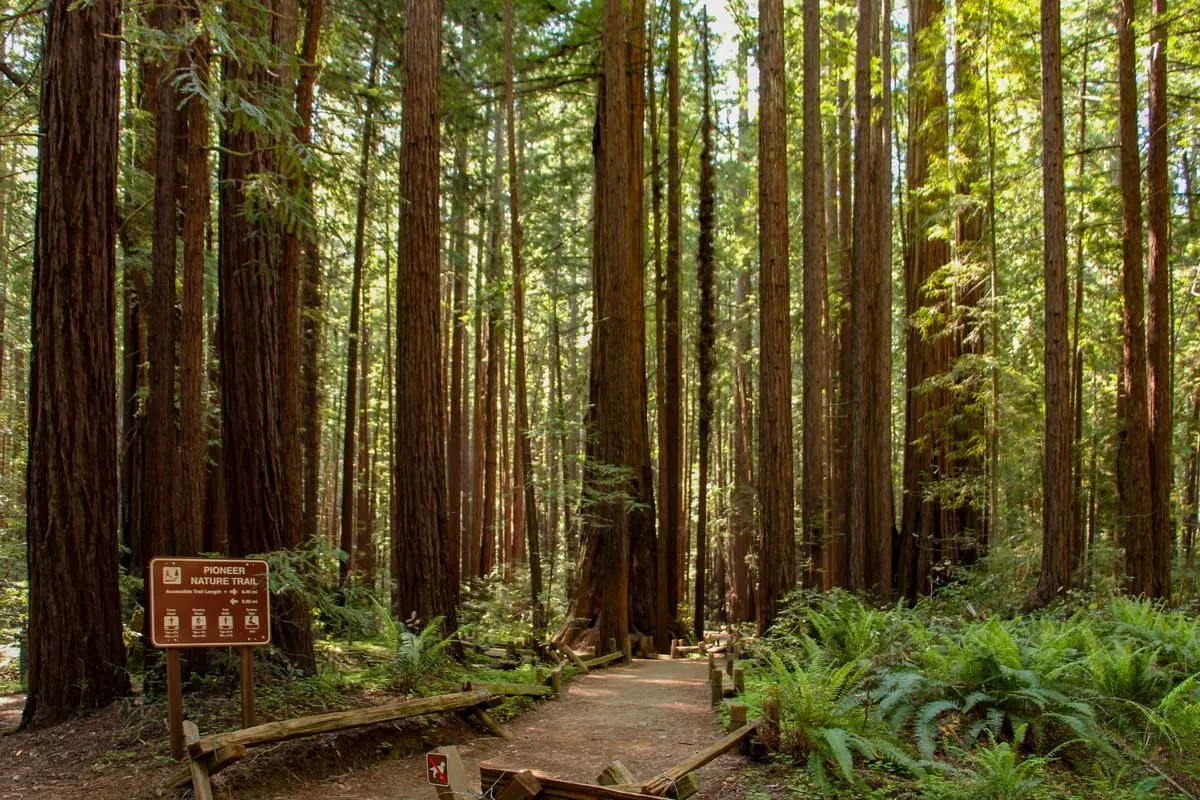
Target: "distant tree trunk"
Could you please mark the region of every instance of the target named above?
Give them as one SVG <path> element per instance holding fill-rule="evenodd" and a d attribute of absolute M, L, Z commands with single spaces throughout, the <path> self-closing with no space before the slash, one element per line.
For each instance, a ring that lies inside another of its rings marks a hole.
<path fill-rule="evenodd" d="M 870 590 L 885 603 L 892 593 L 892 543 L 894 524 L 891 484 L 890 343 L 891 294 L 890 285 L 890 117 L 890 57 L 882 57 L 882 85 L 873 84 L 871 61 L 890 52 L 890 4 L 885 1 L 881 14 L 876 0 L 860 0 L 856 50 L 855 123 L 855 202 L 850 310 L 849 354 L 842 367 L 850 373 L 846 411 L 849 417 L 849 490 L 846 500 L 848 587 L 862 591 Z"/>
<path fill-rule="evenodd" d="M 453 279 L 453 320 L 451 332 L 449 433 L 448 438 L 448 528 L 450 539 L 450 560 L 448 567 L 453 571 L 453 583 L 457 593 L 462 577 L 461 566 L 466 544 L 471 538 L 465 529 L 470 520 L 468 509 L 469 492 L 464 485 L 469 475 L 469 452 L 468 399 L 465 390 L 467 371 L 467 332 L 468 244 L 466 232 L 469 196 L 468 149 L 468 127 L 462 115 L 452 115 L 455 170 L 451 200 Z"/>
<path fill-rule="evenodd" d="M 684 516 L 681 493 L 683 481 L 682 384 L 682 341 L 681 286 L 682 236 L 680 134 L 680 0 L 669 0 L 667 79 L 667 244 L 665 306 L 665 369 L 662 425 L 666 428 L 661 463 L 665 493 L 663 497 L 667 568 L 667 601 L 668 622 L 673 628 L 679 613 L 682 553 L 681 542 Z"/>
<path fill-rule="evenodd" d="M 909 136 L 907 165 L 908 225 L 907 250 L 905 254 L 906 324 L 906 374 L 903 497 L 897 564 L 898 592 L 911 600 L 933 591 L 937 565 L 957 562 L 958 518 L 942 499 L 937 483 L 954 479 L 951 396 L 943 381 L 951 366 L 953 297 L 943 270 L 951 261 L 950 242 L 937 220 L 950 199 L 945 170 L 949 155 L 946 77 L 945 7 L 941 0 L 916 0 L 911 8 L 910 69 L 914 83 L 909 98 Z M 930 385 L 942 378 L 942 386 Z"/>
<path fill-rule="evenodd" d="M 708 502 L 709 456 L 713 410 L 713 375 L 715 368 L 716 312 L 714 234 L 715 221 L 714 198 L 715 189 L 710 61 L 707 12 L 705 12 L 701 36 L 703 68 L 703 101 L 701 123 L 702 144 L 700 158 L 699 202 L 699 229 L 697 281 L 699 289 L 699 326 L 697 346 L 698 355 L 699 399 L 698 440 L 699 458 L 697 547 L 693 631 L 698 641 L 703 639 L 706 604 L 706 550 L 708 542 Z"/>
<path fill-rule="evenodd" d="M 1197 533 L 1200 528 L 1200 374 L 1196 374 L 1193 379 L 1190 422 L 1187 441 L 1190 453 L 1188 462 L 1187 481 L 1184 491 L 1184 503 L 1182 512 L 1184 527 L 1182 546 L 1185 560 L 1185 575 L 1195 576 L 1195 552 Z M 1197 200 L 1194 176 L 1195 162 L 1186 150 L 1182 155 L 1182 169 L 1185 194 L 1187 198 L 1187 232 L 1195 232 Z M 1182 588 L 1187 594 L 1195 591 L 1195 577 L 1188 577 Z M 1200 326 L 1200 303 L 1196 307 L 1196 320 Z M 1193 153 L 1197 152 L 1193 143 Z"/>
<path fill-rule="evenodd" d="M 321 294 L 320 251 L 315 224 L 314 197 L 311 172 L 305 171 L 303 175 L 305 201 L 310 228 L 302 232 L 301 249 L 304 260 L 302 292 L 300 390 L 300 417 L 303 470 L 303 503 L 300 542 L 311 543 L 317 535 L 318 493 L 320 461 L 322 402 L 320 375 L 323 324 Z M 318 66 L 316 60 L 320 31 L 323 20 L 324 0 L 308 0 L 306 24 L 300 54 L 300 77 L 297 84 L 296 105 L 301 124 L 298 139 L 303 147 L 311 146 L 313 101 Z"/>
<path fill-rule="evenodd" d="M 404 617 L 413 612 L 426 622 L 439 615 L 445 618 L 443 630 L 448 633 L 457 629 L 455 594 L 446 565 L 446 481 L 444 441 L 445 414 L 444 387 L 440 378 L 439 306 L 440 252 L 439 229 L 439 126 L 442 7 L 439 0 L 408 5 L 405 16 L 403 71 L 404 75 L 400 194 L 404 199 L 399 212 L 397 302 L 396 437 L 404 445 L 396 449 L 396 495 L 392 511 L 392 539 L 393 613 Z"/>
<path fill-rule="evenodd" d="M 1087 203 L 1080 201 L 1078 209 L 1076 239 L 1076 270 L 1074 296 L 1072 349 L 1074 357 L 1072 388 L 1072 411 L 1075 424 L 1072 451 L 1073 462 L 1072 517 L 1072 538 L 1073 570 L 1078 568 L 1086 549 L 1083 540 L 1083 503 L 1082 488 L 1083 466 L 1083 353 L 1081 337 L 1081 324 L 1084 299 L 1084 226 Z M 1085 40 L 1082 53 L 1082 71 L 1079 100 L 1077 180 L 1082 187 L 1086 174 L 1086 140 L 1089 81 L 1088 73 L 1090 42 Z"/>
<path fill-rule="evenodd" d="M 825 412 L 828 394 L 827 271 L 827 240 L 821 119 L 820 62 L 820 0 L 805 0 L 803 6 L 804 47 L 803 60 L 803 150 L 804 172 L 803 195 L 804 225 L 803 286 L 804 292 L 803 315 L 802 412 L 803 416 L 802 515 L 804 552 L 808 559 L 806 586 L 821 587 L 824 540 L 829 531 L 827 502 L 829 458 L 825 436 Z"/>
<path fill-rule="evenodd" d="M 358 398 L 358 354 L 362 312 L 363 276 L 366 259 L 366 227 L 370 198 L 371 162 L 374 156 L 375 106 L 375 89 L 378 73 L 380 36 L 375 36 L 373 40 L 365 103 L 358 174 L 349 324 L 347 347 L 342 463 L 341 529 L 340 548 L 346 555 L 339 568 L 340 582 L 345 585 L 355 568 L 355 433 Z"/>
<path fill-rule="evenodd" d="M 760 371 L 759 458 L 758 489 L 760 506 L 758 623 L 760 631 L 766 631 L 774 621 L 780 599 L 795 585 L 794 506 L 792 470 L 791 361 L 789 303 L 786 93 L 782 0 L 759 0 L 759 145 Z"/>
<path fill-rule="evenodd" d="M 499 364 L 504 340 L 501 301 L 501 279 L 502 259 L 500 250 L 502 235 L 502 219 L 501 208 L 503 188 L 502 145 L 502 116 L 498 105 L 496 110 L 494 143 L 496 163 L 488 225 L 487 282 L 485 300 L 487 311 L 486 389 L 484 397 L 484 475 L 481 540 L 477 577 L 485 577 L 497 564 L 497 553 L 502 527 L 497 520 L 497 497 L 499 476 L 498 439 Z"/>
<path fill-rule="evenodd" d="M 150 76 L 155 83 L 154 212 L 152 246 L 152 273 L 148 333 L 150 370 L 145 449 L 147 482 L 141 497 L 145 505 L 142 516 L 145 555 L 150 558 L 161 555 L 194 555 L 180 552 L 176 541 L 179 473 L 175 410 L 175 310 L 176 248 L 178 188 L 177 154 L 179 115 L 174 75 L 177 64 L 171 59 L 155 65 Z M 174 36 L 179 22 L 178 5 L 158 3 L 152 13 L 154 27 L 164 36 Z"/>
<path fill-rule="evenodd" d="M 201 97 L 194 95 L 187 98 L 183 110 L 186 126 L 186 185 L 183 192 L 182 267 L 183 274 L 179 339 L 180 427 L 180 509 L 178 535 L 179 552 L 190 555 L 204 551 L 205 483 L 207 439 L 205 427 L 204 378 L 205 333 L 204 327 L 205 231 L 209 216 L 208 106 Z M 197 75 L 203 80 L 208 74 L 210 54 L 208 36 L 202 35 L 193 42 L 187 54 Z"/>
<path fill-rule="evenodd" d="M 484 311 L 485 299 L 483 278 L 485 266 L 490 257 L 486 252 L 484 229 L 492 224 L 488 215 L 488 202 L 480 191 L 479 220 L 489 219 L 489 225 L 479 224 L 474 293 L 474 347 L 473 392 L 475 399 L 472 418 L 471 475 L 472 515 L 469 536 L 463 545 L 462 579 L 468 580 L 481 576 L 481 553 L 484 536 L 485 478 L 485 445 L 487 426 L 486 378 L 487 370 L 484 362 L 485 334 L 485 320 Z M 480 187 L 488 184 L 488 147 L 486 133 L 483 138 L 480 157 Z"/>
<path fill-rule="evenodd" d="M 505 60 L 507 111 L 507 133 L 511 220 L 510 237 L 513 277 L 514 375 L 516 399 L 516 417 L 514 427 L 519 440 L 516 455 L 521 468 L 515 471 L 524 478 L 517 491 L 523 493 L 525 536 L 529 558 L 534 636 L 540 639 L 546 624 L 545 611 L 542 601 L 542 572 L 538 522 L 532 459 L 532 451 L 526 381 L 524 314 L 524 293 L 522 263 L 522 232 L 520 210 L 520 175 L 517 161 L 516 144 L 512 0 L 505 0 Z"/>
<path fill-rule="evenodd" d="M 630 200 L 630 181 L 635 176 L 634 161 L 641 159 L 632 131 L 635 100 L 631 95 L 627 69 L 631 67 L 630 36 L 632 21 L 642 24 L 640 14 L 612 1 L 605 3 L 601 76 L 594 148 L 596 160 L 596 205 L 593 247 L 594 313 L 591 357 L 589 431 L 584 483 L 586 516 L 570 620 L 583 619 L 601 645 L 610 638 L 620 642 L 631 632 L 630 595 L 631 542 L 654 543 L 653 483 L 647 434 L 642 267 L 630 232 L 641 229 L 642 208 Z M 564 640 L 578 641 L 580 632 L 574 623 L 560 634 Z M 641 597 L 647 616 L 652 626 L 653 598 Z"/>
<path fill-rule="evenodd" d="M 1041 571 L 1032 602 L 1043 605 L 1072 587 L 1070 525 L 1071 500 L 1070 459 L 1071 422 L 1070 413 L 1070 355 L 1067 325 L 1066 236 L 1061 54 L 1061 21 L 1059 0 L 1041 0 L 1043 229 L 1044 243 L 1045 339 L 1044 347 L 1046 420 L 1043 477 L 1043 541 Z"/>
<path fill-rule="evenodd" d="M 371 450 L 368 438 L 368 409 L 370 362 L 370 329 L 364 320 L 361 330 L 361 341 L 362 347 L 359 395 L 362 399 L 362 409 L 358 415 L 357 492 L 357 506 L 355 514 L 354 577 L 361 585 L 369 587 L 373 584 L 374 566 L 374 548 L 372 542 L 372 520 L 370 516 L 371 488 L 370 484 L 371 466 Z M 364 295 L 363 305 L 367 306 L 367 299 Z"/>
<path fill-rule="evenodd" d="M 755 583 L 751 568 L 750 556 L 753 550 L 755 496 L 753 462 L 753 405 L 750 352 L 752 345 L 752 309 L 750 299 L 750 257 L 748 253 L 740 266 L 736 281 L 733 329 L 734 353 L 733 487 L 731 499 L 730 531 L 731 549 L 731 615 L 735 622 L 751 621 L 757 618 L 755 602 Z M 753 144 L 750 140 L 748 98 L 748 45 L 743 38 L 739 43 L 737 67 L 738 81 L 738 160 L 748 174 L 753 156 Z M 739 200 L 736 211 L 739 221 L 738 230 L 745 230 L 749 223 L 743 210 L 750 188 L 748 178 L 738 186 Z"/>
<path fill-rule="evenodd" d="M 826 590 L 848 585 L 848 515 L 851 480 L 849 469 L 850 421 L 848 410 L 850 393 L 851 351 L 850 289 L 852 281 L 852 114 L 853 106 L 846 77 L 850 60 L 850 47 L 844 44 L 838 50 L 839 77 L 837 86 L 838 238 L 840 246 L 836 287 L 836 344 L 830 348 L 837 356 L 836 375 L 836 398 L 832 404 L 830 455 L 831 460 L 830 535 L 825 554 L 825 577 L 823 586 Z M 845 42 L 851 5 L 847 0 L 839 5 L 836 22 L 840 40 Z"/>
<path fill-rule="evenodd" d="M 666 403 L 666 277 L 663 269 L 662 246 L 662 186 L 654 52 L 658 31 L 654 24 L 657 14 L 651 14 L 646 64 L 649 105 L 649 133 L 651 152 L 651 177 L 652 241 L 655 281 L 656 427 L 659 468 L 657 474 L 657 495 L 660 500 L 657 519 L 659 534 L 657 542 L 655 581 L 655 609 L 656 647 L 659 652 L 667 652 L 673 635 L 669 625 L 672 615 L 669 606 L 673 573 L 668 546 L 668 495 L 666 462 L 667 444 Z"/>
<path fill-rule="evenodd" d="M 1167 0 L 1154 0 L 1150 40 L 1148 181 L 1147 185 L 1149 239 L 1147 333 L 1149 364 L 1149 423 L 1152 500 L 1151 535 L 1147 550 L 1151 566 L 1144 582 L 1144 593 L 1155 598 L 1169 598 L 1171 591 L 1171 573 L 1174 538 L 1174 522 L 1171 497 L 1173 473 L 1172 361 L 1170 239 L 1171 182 L 1168 174 L 1167 23 Z"/>
<path fill-rule="evenodd" d="M 1146 342 L 1139 145 L 1137 125 L 1137 94 L 1135 82 L 1136 56 L 1133 28 L 1134 0 L 1118 0 L 1117 18 L 1120 168 L 1122 219 L 1122 261 L 1121 278 L 1123 301 L 1122 325 L 1124 344 L 1122 396 L 1124 411 L 1119 420 L 1118 489 L 1121 503 L 1122 543 L 1125 549 L 1125 576 L 1131 593 L 1154 595 L 1154 564 L 1152 515 L 1153 509 L 1146 353 Z"/>
<path fill-rule="evenodd" d="M 118 583 L 117 532 L 118 528 L 115 319 L 120 14 L 116 2 L 98 0 L 81 8 L 60 0 L 48 6 L 43 49 L 31 329 L 27 526 L 29 595 L 28 692 L 21 727 L 56 721 L 84 710 L 102 707 L 128 691 Z"/>
<path fill-rule="evenodd" d="M 222 435 L 229 519 L 237 522 L 230 528 L 230 555 L 262 554 L 293 546 L 298 533 L 299 497 L 292 492 L 290 470 L 296 455 L 284 441 L 297 435 L 285 401 L 290 317 L 286 307 L 297 302 L 283 273 L 282 222 L 263 209 L 255 213 L 247 189 L 260 175 L 280 176 L 280 149 L 235 103 L 222 130 L 220 170 L 220 250 L 219 257 L 221 365 L 224 431 Z M 298 593 L 277 595 L 272 640 L 305 673 L 315 672 L 310 611 Z M 295 9 L 284 3 L 269 3 L 270 25 L 262 13 L 247 14 L 237 2 L 226 6 L 232 23 L 245 26 L 249 35 L 268 36 L 280 51 L 289 53 L 294 45 Z M 256 94 L 280 90 L 286 83 L 286 72 L 234 60 L 225 60 L 225 82 Z"/>

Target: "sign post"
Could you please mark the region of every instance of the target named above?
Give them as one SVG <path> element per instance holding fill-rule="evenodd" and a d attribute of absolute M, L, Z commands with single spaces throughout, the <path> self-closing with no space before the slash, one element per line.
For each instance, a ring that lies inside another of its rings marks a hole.
<path fill-rule="evenodd" d="M 157 558 L 151 560 L 149 601 L 151 644 L 167 650 L 168 718 L 173 756 L 180 759 L 183 755 L 182 702 L 180 648 L 234 646 L 241 651 L 242 717 L 244 728 L 254 724 L 255 700 L 253 669 L 253 648 L 270 643 L 269 602 L 269 568 L 266 561 L 251 559 Z"/>

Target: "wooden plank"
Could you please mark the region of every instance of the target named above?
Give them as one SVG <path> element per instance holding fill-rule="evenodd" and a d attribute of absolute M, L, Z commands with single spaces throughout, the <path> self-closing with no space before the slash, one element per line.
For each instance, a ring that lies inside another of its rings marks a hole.
<path fill-rule="evenodd" d="M 471 708 L 487 703 L 492 696 L 487 691 L 472 691 L 401 701 L 362 709 L 322 714 L 295 719 L 268 723 L 237 731 L 204 738 L 190 745 L 188 749 L 193 758 L 203 757 L 222 747 L 237 745 L 249 747 L 317 734 L 364 726 L 433 713 Z"/>
<path fill-rule="evenodd" d="M 622 651 L 615 651 L 583 662 L 589 670 L 598 667 L 606 665 L 623 659 L 624 655 Z"/>
<path fill-rule="evenodd" d="M 605 768 L 597 777 L 597 784 L 604 786 L 612 786 L 624 784 L 636 784 L 636 779 L 630 769 L 619 760 L 615 760 Z"/>
<path fill-rule="evenodd" d="M 189 769 L 195 800 L 213 800 L 213 796 L 209 773 L 207 767 L 204 762 L 189 758 Z M 199 731 L 197 726 L 191 719 L 182 722 L 182 728 L 186 744 L 190 745 L 200 739 Z M 173 650 L 169 652 L 177 653 L 179 651 Z"/>
<path fill-rule="evenodd" d="M 527 800 L 538 796 L 543 791 L 540 783 L 531 771 L 527 770 L 516 774 L 506 784 L 503 790 L 496 796 L 496 800 Z"/>
<path fill-rule="evenodd" d="M 241 688 L 242 722 L 243 729 L 254 726 L 256 722 L 256 699 L 255 672 L 253 656 L 253 647 L 239 647 L 240 653 L 240 676 Z"/>
<path fill-rule="evenodd" d="M 507 740 L 512 739 L 512 734 L 506 729 L 489 713 L 484 708 L 480 707 L 474 710 L 474 715 L 483 727 L 499 738 Z"/>
<path fill-rule="evenodd" d="M 178 648 L 167 649 L 168 724 L 172 757 L 179 759 L 184 758 L 185 738 L 183 730 L 183 703 L 181 673 L 181 656 Z"/>
<path fill-rule="evenodd" d="M 239 745 L 234 745 L 227 747 L 223 747 L 201 759 L 206 767 L 210 777 L 249 755 L 246 747 Z M 164 788 L 181 788 L 190 784 L 192 780 L 191 759 L 189 759 L 189 764 L 171 774 L 164 783 Z"/>
<path fill-rule="evenodd" d="M 549 686 L 535 684 L 469 681 L 463 683 L 462 691 L 468 691 L 479 690 L 488 692 L 494 695 L 511 696 L 522 696 L 547 697 L 553 694 L 553 689 Z"/>
<path fill-rule="evenodd" d="M 558 644 L 559 648 L 575 666 L 586 672 L 588 668 L 587 664 L 581 659 L 577 653 L 568 646 L 564 644 Z"/>
<path fill-rule="evenodd" d="M 543 789 L 540 797 L 546 800 L 646 800 L 644 795 L 636 792 L 622 791 L 607 787 L 569 781 L 553 777 L 537 771 L 531 771 Z M 481 786 L 486 797 L 488 790 L 498 794 L 514 776 L 524 771 L 480 764 Z"/>
<path fill-rule="evenodd" d="M 643 785 L 643 793 L 666 798 L 673 784 L 738 745 L 746 738 L 758 730 L 759 722 L 754 721 L 732 732 L 716 743 L 663 772 Z"/>

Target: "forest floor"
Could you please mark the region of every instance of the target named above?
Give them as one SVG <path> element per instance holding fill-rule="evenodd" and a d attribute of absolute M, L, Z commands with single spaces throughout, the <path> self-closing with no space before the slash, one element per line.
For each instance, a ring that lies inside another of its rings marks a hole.
<path fill-rule="evenodd" d="M 342 734 L 311 737 L 251 751 L 251 756 L 213 779 L 217 798 L 315 800 L 433 797 L 425 779 L 424 752 L 439 745 L 458 744 L 469 774 L 477 776 L 480 762 L 536 770 L 567 779 L 590 782 L 611 761 L 620 759 L 641 779 L 647 779 L 720 738 L 723 730 L 709 706 L 707 663 L 702 661 L 641 660 L 579 676 L 566 684 L 563 700 L 540 703 L 506 723 L 513 739 L 503 741 L 456 721 L 439 725 L 381 725 Z M 171 796 L 158 788 L 175 767 L 161 752 L 162 743 L 129 740 L 129 724 L 118 709 L 109 709 L 78 721 L 33 732 L 0 737 L 0 800 L 46 798 L 117 800 Z M 701 770 L 702 798 L 729 800 L 764 796 L 761 789 L 751 790 L 741 756 L 725 755 Z M 0 727 L 10 728 L 18 722 L 23 698 L 0 695 Z"/>

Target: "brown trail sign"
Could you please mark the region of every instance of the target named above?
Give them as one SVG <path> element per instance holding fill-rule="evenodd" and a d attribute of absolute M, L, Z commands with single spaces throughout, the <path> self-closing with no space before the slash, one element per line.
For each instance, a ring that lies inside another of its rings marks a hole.
<path fill-rule="evenodd" d="M 242 715 L 244 729 L 254 725 L 254 682 L 252 648 L 270 643 L 269 596 L 269 569 L 267 561 L 245 559 L 166 558 L 151 559 L 149 603 L 151 641 L 154 646 L 167 650 L 168 718 L 173 756 L 182 758 L 184 744 L 182 686 L 179 649 L 183 648 L 233 646 L 241 648 Z"/>

